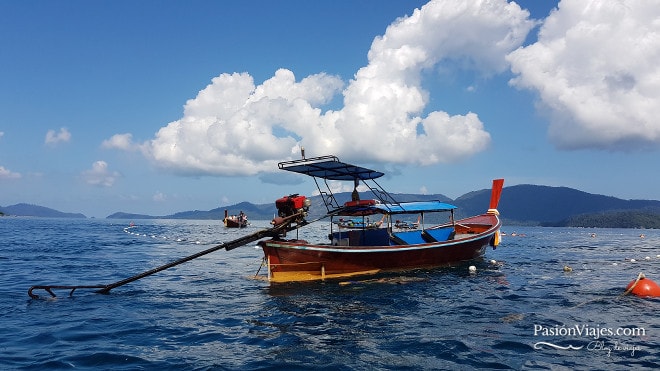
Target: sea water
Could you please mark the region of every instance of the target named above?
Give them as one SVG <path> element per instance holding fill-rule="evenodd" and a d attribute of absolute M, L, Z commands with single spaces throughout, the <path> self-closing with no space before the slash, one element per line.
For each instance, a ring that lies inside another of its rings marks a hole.
<path fill-rule="evenodd" d="M 489 248 L 484 259 L 445 268 L 381 275 L 359 279 L 273 285 L 253 278 L 262 264 L 262 251 L 252 244 L 227 252 L 221 250 L 112 290 L 108 295 L 96 294 L 93 290 L 55 291 L 56 299 L 39 290 L 40 300 L 28 297 L 28 287 L 41 284 L 80 285 L 108 284 L 269 226 L 267 221 L 256 221 L 247 229 L 225 229 L 219 221 L 137 220 L 132 228 L 129 220 L 61 219 L 1 217 L 0 226 L 0 369 L 110 369 L 114 370 L 159 369 L 193 370 L 298 369 L 366 370 L 377 369 L 657 369 L 660 365 L 660 299 L 621 295 L 640 272 L 660 283 L 660 231 L 650 230 L 502 227 L 506 234 L 496 251 Z M 327 225 L 315 224 L 298 238 L 325 240 L 328 233 Z M 467 268 L 472 264 L 478 269 L 472 275 Z"/>

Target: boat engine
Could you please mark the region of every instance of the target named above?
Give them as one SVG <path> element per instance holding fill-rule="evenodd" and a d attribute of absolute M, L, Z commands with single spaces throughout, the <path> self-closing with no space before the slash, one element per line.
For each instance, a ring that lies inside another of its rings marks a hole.
<path fill-rule="evenodd" d="M 281 224 L 286 219 L 294 215 L 299 215 L 292 220 L 296 222 L 301 222 L 308 213 L 311 201 L 304 196 L 294 194 L 277 199 L 275 203 L 278 211 L 278 216 L 272 220 L 272 224 L 275 225 Z"/>

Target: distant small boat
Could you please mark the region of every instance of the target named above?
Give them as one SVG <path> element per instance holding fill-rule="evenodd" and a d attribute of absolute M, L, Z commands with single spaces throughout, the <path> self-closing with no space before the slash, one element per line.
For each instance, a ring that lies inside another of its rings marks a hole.
<path fill-rule="evenodd" d="M 419 214 L 419 216 L 416 222 L 414 222 L 410 223 L 406 221 L 396 220 L 394 227 L 398 229 L 418 229 L 420 222 L 421 218 L 421 214 Z"/>
<path fill-rule="evenodd" d="M 333 222 L 340 228 L 349 229 L 379 228 L 380 228 L 385 220 L 385 214 L 381 219 L 375 222 L 370 221 L 369 217 L 353 218 L 346 219 L 340 218 L 337 222 Z"/>
<path fill-rule="evenodd" d="M 228 215 L 228 211 L 225 209 L 225 216 L 223 220 L 224 226 L 227 228 L 246 228 L 249 224 L 247 216 L 242 210 L 238 215 Z"/>

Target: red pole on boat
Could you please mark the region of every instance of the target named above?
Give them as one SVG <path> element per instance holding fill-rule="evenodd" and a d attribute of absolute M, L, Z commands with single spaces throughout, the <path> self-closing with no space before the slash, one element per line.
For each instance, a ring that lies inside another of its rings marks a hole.
<path fill-rule="evenodd" d="M 504 179 L 494 179 L 493 182 L 491 193 L 491 197 L 490 202 L 489 209 L 497 209 L 501 195 L 502 190 L 504 182 Z"/>
<path fill-rule="evenodd" d="M 494 179 L 493 182 L 491 192 L 491 197 L 489 207 L 487 214 L 494 215 L 499 215 L 499 211 L 497 209 L 501 195 L 502 190 L 504 182 L 504 179 Z M 495 233 L 491 241 L 491 245 L 494 248 L 498 246 L 500 242 L 501 236 L 499 228 Z"/>

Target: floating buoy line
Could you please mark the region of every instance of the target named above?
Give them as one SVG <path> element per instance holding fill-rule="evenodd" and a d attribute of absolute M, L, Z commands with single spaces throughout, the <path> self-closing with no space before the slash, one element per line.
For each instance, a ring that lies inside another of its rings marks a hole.
<path fill-rule="evenodd" d="M 660 286 L 652 280 L 646 277 L 644 273 L 640 272 L 635 280 L 631 281 L 626 287 L 625 291 L 620 296 L 625 296 L 631 294 L 640 297 L 660 297 Z M 176 237 L 169 237 L 164 235 L 141 233 L 137 231 L 138 226 L 132 223 L 128 226 L 123 228 L 124 232 L 136 237 L 147 237 L 155 240 L 172 241 L 179 243 L 194 244 L 198 245 L 202 243 L 198 240 L 190 241 L 186 238 Z M 625 258 L 624 261 L 628 263 L 637 263 L 648 262 L 654 259 L 646 255 L 643 259 Z M 388 280 L 376 279 L 368 279 L 370 280 L 340 282 L 340 286 L 342 284 L 361 282 L 383 282 Z M 477 271 L 476 266 L 472 265 L 468 267 L 468 272 L 470 276 L 476 275 Z M 563 271 L 567 273 L 573 272 L 573 268 L 568 265 L 563 265 Z M 490 266 L 502 266 L 503 262 L 498 262 L 494 260 L 489 260 Z M 619 262 L 613 262 L 612 266 L 618 266 Z M 660 253 L 655 258 L 660 260 Z M 579 306 L 589 303 L 589 301 L 578 305 Z M 640 238 L 646 237 L 641 234 Z"/>
<path fill-rule="evenodd" d="M 156 240 L 173 241 L 179 243 L 184 243 L 188 244 L 189 243 L 198 245 L 203 244 L 198 240 L 191 241 L 186 238 L 176 237 L 169 237 L 164 235 L 154 234 L 141 233 L 137 231 L 138 226 L 132 224 L 122 229 L 126 233 L 138 237 L 145 237 L 150 238 Z"/>
<path fill-rule="evenodd" d="M 637 277 L 626 286 L 624 291 L 618 296 L 620 298 L 629 295 L 633 295 L 642 298 L 660 298 L 660 286 L 656 282 L 649 278 L 642 272 L 640 272 Z M 645 263 L 654 260 L 649 256 L 647 256 L 643 259 L 625 258 L 624 261 L 628 263 L 637 264 L 641 266 Z M 603 298 L 591 300 L 578 304 L 576 307 L 582 306 L 586 304 L 603 300 Z M 564 266 L 564 272 L 572 272 L 573 269 L 568 266 Z M 618 262 L 613 262 L 612 266 L 618 266 Z M 660 259 L 660 254 L 657 254 L 655 260 Z"/>

